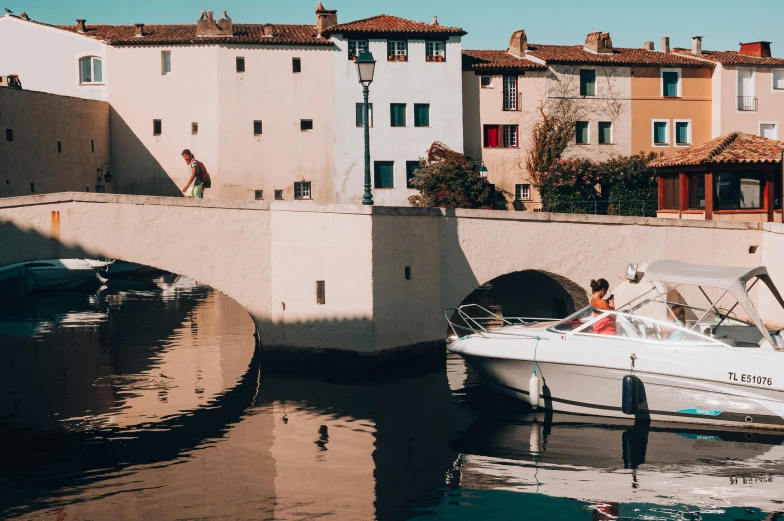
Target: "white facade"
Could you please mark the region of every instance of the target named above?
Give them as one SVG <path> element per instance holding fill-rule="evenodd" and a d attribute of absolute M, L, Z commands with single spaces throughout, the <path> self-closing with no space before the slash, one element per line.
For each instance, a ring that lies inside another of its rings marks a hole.
<path fill-rule="evenodd" d="M 108 46 L 102 42 L 74 33 L 57 28 L 22 19 L 11 15 L 0 16 L 0 47 L 3 51 L 0 61 L 0 75 L 18 74 L 24 89 L 95 100 L 108 100 L 109 70 L 106 55 Z M 79 67 L 79 59 L 92 56 L 101 59 L 103 65 L 101 82 L 82 84 Z"/>
<path fill-rule="evenodd" d="M 408 197 L 417 194 L 417 190 L 407 188 L 406 162 L 423 158 L 434 141 L 441 141 L 455 151 L 463 152 L 461 37 L 452 35 L 446 41 L 445 62 L 426 62 L 426 39 L 408 39 L 408 61 L 387 61 L 387 38 L 370 38 L 367 44 L 376 61 L 374 80 L 370 86 L 369 102 L 373 104 L 372 125 L 370 132 L 371 184 L 375 205 L 409 206 Z M 331 38 L 338 50 L 334 53 L 335 203 L 354 204 L 361 202 L 364 183 L 364 152 L 363 127 L 357 126 L 356 105 L 363 102 L 363 92 L 358 80 L 355 62 L 348 58 L 348 41 L 354 37 L 337 34 Z M 394 188 L 375 188 L 374 169 L 376 161 L 394 161 Z M 406 105 L 406 127 L 391 127 L 391 107 L 393 103 Z M 429 127 L 415 127 L 414 104 L 429 104 Z M 391 33 L 389 40 L 404 40 L 404 36 L 396 37 Z M 440 36 L 432 39 L 444 41 L 444 37 Z"/>

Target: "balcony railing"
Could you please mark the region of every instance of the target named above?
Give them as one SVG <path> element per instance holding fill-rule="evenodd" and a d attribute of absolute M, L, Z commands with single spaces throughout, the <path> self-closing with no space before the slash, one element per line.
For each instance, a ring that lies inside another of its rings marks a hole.
<path fill-rule="evenodd" d="M 753 96 L 738 96 L 737 100 L 738 104 L 738 111 L 757 111 L 757 98 Z"/>

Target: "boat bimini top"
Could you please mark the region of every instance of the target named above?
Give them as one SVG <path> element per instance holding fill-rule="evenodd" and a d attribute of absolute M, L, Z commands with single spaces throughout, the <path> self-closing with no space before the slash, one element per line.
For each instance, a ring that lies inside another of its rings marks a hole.
<path fill-rule="evenodd" d="M 648 281 L 655 287 L 654 282 L 697 286 L 712 306 L 706 313 L 712 310 L 718 312 L 716 306 L 724 295 L 730 294 L 745 311 L 764 337 L 774 349 L 779 349 L 778 345 L 772 338 L 767 328 L 763 323 L 749 296 L 749 291 L 760 280 L 766 285 L 780 305 L 784 308 L 784 300 L 773 282 L 764 266 L 752 268 L 746 267 L 729 267 L 689 264 L 673 260 L 660 260 L 650 263 L 644 271 L 641 281 Z M 713 303 L 702 287 L 715 288 L 725 292 Z M 748 282 L 753 280 L 752 284 L 747 287 Z M 725 315 L 732 312 L 733 307 Z M 660 292 L 660 297 L 665 300 Z"/>

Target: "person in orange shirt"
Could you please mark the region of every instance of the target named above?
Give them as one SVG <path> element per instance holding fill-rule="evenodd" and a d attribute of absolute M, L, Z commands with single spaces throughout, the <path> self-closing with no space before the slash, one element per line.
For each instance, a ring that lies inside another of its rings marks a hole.
<path fill-rule="evenodd" d="M 605 279 L 601 278 L 597 280 L 591 280 L 590 285 L 593 295 L 590 303 L 594 310 L 594 317 L 598 317 L 606 310 L 615 310 L 614 297 L 611 295 L 609 299 L 604 299 L 609 289 L 609 282 Z M 609 315 L 593 323 L 593 329 L 596 334 L 617 335 L 616 322 L 616 315 Z"/>

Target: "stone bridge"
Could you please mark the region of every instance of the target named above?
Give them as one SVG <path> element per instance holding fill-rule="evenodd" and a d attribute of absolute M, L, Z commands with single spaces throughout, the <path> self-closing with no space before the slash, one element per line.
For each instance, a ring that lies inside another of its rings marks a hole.
<path fill-rule="evenodd" d="M 255 321 L 262 345 L 268 348 L 305 349 L 336 349 L 372 355 L 410 346 L 423 346 L 442 341 L 445 335 L 444 308 L 457 305 L 482 284 L 515 272 L 533 272 L 562 288 L 571 298 L 570 309 L 586 301 L 587 281 L 601 276 L 615 282 L 630 262 L 642 263 L 660 258 L 728 265 L 767 265 L 775 281 L 784 286 L 784 225 L 772 223 L 741 223 L 539 213 L 328 205 L 300 202 L 225 201 L 83 193 L 62 193 L 0 199 L 0 265 L 51 258 L 109 258 L 136 262 L 187 276 L 225 293 L 241 304 Z M 521 301 L 547 298 L 538 282 L 519 288 Z M 765 318 L 784 322 L 783 318 L 764 315 L 775 307 L 763 300 L 759 305 Z"/>

